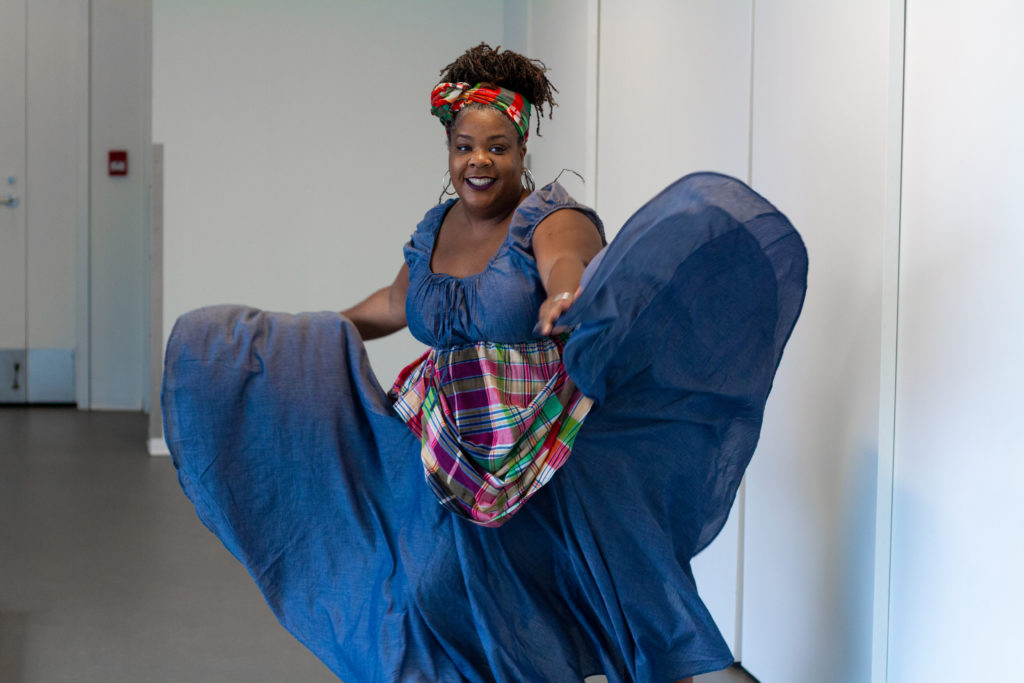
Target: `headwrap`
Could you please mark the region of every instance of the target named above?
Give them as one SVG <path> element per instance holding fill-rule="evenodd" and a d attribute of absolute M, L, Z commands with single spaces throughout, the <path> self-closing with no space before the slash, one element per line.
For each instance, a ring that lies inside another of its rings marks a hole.
<path fill-rule="evenodd" d="M 490 105 L 502 112 L 510 119 L 524 141 L 527 139 L 529 131 L 529 121 L 532 105 L 521 95 L 511 90 L 479 84 L 471 87 L 469 83 L 461 82 L 457 83 L 443 82 L 435 86 L 431 94 L 431 113 L 439 118 L 446 129 L 451 126 L 459 110 L 468 102 L 477 102 Z"/>

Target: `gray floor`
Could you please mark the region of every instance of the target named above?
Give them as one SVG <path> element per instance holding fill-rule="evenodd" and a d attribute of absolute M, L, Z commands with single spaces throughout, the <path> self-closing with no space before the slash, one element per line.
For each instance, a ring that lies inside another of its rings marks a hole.
<path fill-rule="evenodd" d="M 0 683 L 239 682 L 256 683 L 337 681 L 331 673 L 279 626 L 244 570 L 203 527 L 179 489 L 169 458 L 146 455 L 146 416 L 139 413 L 89 413 L 67 408 L 0 408 Z M 740 683 L 751 680 L 736 670 L 699 677 L 698 683 Z"/>

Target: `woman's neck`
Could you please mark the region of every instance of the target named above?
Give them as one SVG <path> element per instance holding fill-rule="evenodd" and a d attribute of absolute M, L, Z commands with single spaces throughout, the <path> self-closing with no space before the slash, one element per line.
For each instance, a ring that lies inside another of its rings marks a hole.
<path fill-rule="evenodd" d="M 497 227 L 502 227 L 506 226 L 519 204 L 530 194 L 524 187 L 518 195 L 491 211 L 476 213 L 465 202 L 459 201 L 458 206 L 461 210 L 461 217 L 473 232 L 487 232 Z"/>

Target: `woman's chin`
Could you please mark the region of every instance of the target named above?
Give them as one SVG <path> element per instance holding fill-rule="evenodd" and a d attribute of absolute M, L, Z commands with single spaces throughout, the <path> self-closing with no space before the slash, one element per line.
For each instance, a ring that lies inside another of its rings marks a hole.
<path fill-rule="evenodd" d="M 489 187 L 484 189 L 476 188 L 465 182 L 458 193 L 460 197 L 467 205 L 474 206 L 486 206 L 490 204 L 501 202 L 502 193 L 499 190 L 497 184 L 493 184 Z"/>

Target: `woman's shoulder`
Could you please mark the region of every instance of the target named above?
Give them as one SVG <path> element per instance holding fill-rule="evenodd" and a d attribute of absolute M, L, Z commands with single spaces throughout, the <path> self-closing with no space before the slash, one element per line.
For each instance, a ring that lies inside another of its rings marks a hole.
<path fill-rule="evenodd" d="M 556 180 L 542 187 L 535 190 L 524 199 L 519 206 L 519 213 L 532 217 L 540 216 L 561 208 L 587 208 L 579 202 Z"/>
<path fill-rule="evenodd" d="M 510 233 L 516 242 L 525 248 L 529 248 L 535 228 L 546 218 L 554 212 L 565 209 L 573 209 L 582 213 L 594 224 L 604 243 L 605 237 L 603 224 L 600 218 L 592 208 L 579 202 L 556 180 L 534 191 L 521 202 L 510 226 Z"/>
<path fill-rule="evenodd" d="M 456 198 L 450 198 L 435 205 L 428 209 L 416 227 L 415 233 L 436 234 L 447 212 L 457 202 Z"/>

